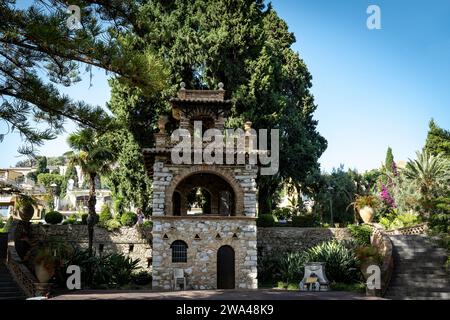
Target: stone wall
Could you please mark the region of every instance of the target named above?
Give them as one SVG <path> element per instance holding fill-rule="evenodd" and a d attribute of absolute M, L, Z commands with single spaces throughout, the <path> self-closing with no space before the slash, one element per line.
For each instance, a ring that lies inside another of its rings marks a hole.
<path fill-rule="evenodd" d="M 223 246 L 231 246 L 235 253 L 235 286 L 239 289 L 257 289 L 257 254 L 256 231 L 256 222 L 254 218 L 242 217 L 167 217 L 153 217 L 154 226 L 153 231 L 153 289 L 170 290 L 174 269 L 183 269 L 187 278 L 187 289 L 217 289 L 217 251 Z M 172 263 L 171 244 L 177 240 L 182 240 L 188 245 L 187 254 L 187 263 Z"/>
<path fill-rule="evenodd" d="M 261 255 L 267 255 L 283 253 L 295 251 L 301 251 L 314 246 L 320 243 L 335 239 L 340 240 L 350 239 L 351 237 L 350 232 L 345 228 L 296 228 L 281 227 L 277 228 L 258 228 L 258 235 L 257 239 L 258 243 L 258 253 Z"/>
<path fill-rule="evenodd" d="M 103 253 L 122 253 L 134 259 L 140 259 L 139 265 L 145 270 L 151 271 L 151 263 L 152 251 L 151 247 L 152 239 L 151 230 L 140 229 L 135 227 L 123 227 L 114 232 L 110 232 L 103 228 L 95 227 L 93 247 L 98 253 L 103 247 Z M 80 248 L 88 248 L 88 233 L 86 225 L 33 225 L 32 229 L 33 237 L 42 240 L 48 239 L 50 237 L 61 237 L 66 242 Z"/>

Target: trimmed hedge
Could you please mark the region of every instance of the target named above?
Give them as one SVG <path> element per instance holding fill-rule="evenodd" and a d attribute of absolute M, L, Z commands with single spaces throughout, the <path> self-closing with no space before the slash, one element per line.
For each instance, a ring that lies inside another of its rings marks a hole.
<path fill-rule="evenodd" d="M 131 227 L 135 225 L 137 222 L 138 218 L 136 214 L 132 212 L 126 212 L 122 214 L 121 219 L 121 223 L 123 226 L 127 226 Z"/>
<path fill-rule="evenodd" d="M 45 218 L 46 223 L 54 225 L 61 223 L 63 221 L 64 217 L 60 212 L 56 211 L 51 211 L 47 213 L 46 212 L 44 220 Z"/>

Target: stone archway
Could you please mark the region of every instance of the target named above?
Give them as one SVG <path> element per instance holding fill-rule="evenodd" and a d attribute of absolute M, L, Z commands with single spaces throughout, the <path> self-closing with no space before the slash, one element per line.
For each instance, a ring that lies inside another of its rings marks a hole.
<path fill-rule="evenodd" d="M 165 192 L 165 215 L 172 215 L 173 209 L 172 203 L 173 203 L 172 199 L 173 195 L 176 190 L 177 186 L 186 179 L 194 175 L 203 173 L 217 176 L 225 181 L 230 187 L 234 194 L 234 201 L 235 205 L 234 208 L 234 212 L 236 216 L 244 216 L 244 191 L 236 179 L 232 176 L 228 170 L 212 166 L 197 165 L 186 169 L 176 176 L 173 179 L 171 183 L 167 188 Z"/>

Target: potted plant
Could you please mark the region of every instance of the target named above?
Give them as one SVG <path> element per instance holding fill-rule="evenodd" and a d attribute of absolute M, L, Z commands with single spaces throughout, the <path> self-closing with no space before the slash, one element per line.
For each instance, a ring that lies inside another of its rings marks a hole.
<path fill-rule="evenodd" d="M 357 211 L 362 219 L 364 223 L 371 223 L 375 215 L 375 210 L 379 205 L 379 201 L 377 197 L 373 195 L 356 195 L 355 201 L 350 204 L 354 207 L 355 211 Z"/>
<path fill-rule="evenodd" d="M 16 197 L 15 202 L 15 208 L 18 212 L 20 217 L 23 221 L 29 221 L 33 218 L 36 203 L 35 198 L 34 200 L 31 196 L 25 195 L 20 195 Z"/>

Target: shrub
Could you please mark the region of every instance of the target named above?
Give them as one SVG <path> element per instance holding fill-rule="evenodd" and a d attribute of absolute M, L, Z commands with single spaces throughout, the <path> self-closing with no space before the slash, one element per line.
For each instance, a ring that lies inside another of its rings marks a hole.
<path fill-rule="evenodd" d="M 45 219 L 46 223 L 54 225 L 58 224 L 62 222 L 64 218 L 62 214 L 60 212 L 56 211 L 51 211 L 45 214 Z"/>
<path fill-rule="evenodd" d="M 99 222 L 102 224 L 106 223 L 107 221 L 112 219 L 113 218 L 109 206 L 105 204 L 105 205 L 102 206 L 101 211 L 99 217 Z"/>
<path fill-rule="evenodd" d="M 419 215 L 412 213 L 404 213 L 397 215 L 397 217 L 390 223 L 390 229 L 396 229 L 400 228 L 413 226 L 418 224 L 421 223 L 421 219 Z"/>
<path fill-rule="evenodd" d="M 309 249 L 306 252 L 306 262 L 325 262 L 325 272 L 329 280 L 334 282 L 351 283 L 358 281 L 360 278 L 361 274 L 358 267 L 359 262 L 354 252 L 343 244 L 336 241 L 332 241 L 328 242 L 325 242 Z"/>
<path fill-rule="evenodd" d="M 271 281 L 271 282 L 280 277 L 280 265 L 281 255 L 271 255 L 267 254 L 265 255 L 258 256 L 258 262 L 257 266 L 258 270 L 258 279 L 262 282 L 266 282 Z"/>
<path fill-rule="evenodd" d="M 72 215 L 67 218 L 63 221 L 63 225 L 69 225 L 78 224 L 77 217 L 75 214 L 73 215 Z"/>
<path fill-rule="evenodd" d="M 273 215 L 279 220 L 286 219 L 286 220 L 291 218 L 292 216 L 292 211 L 288 208 L 280 208 L 273 211 Z"/>
<path fill-rule="evenodd" d="M 152 229 L 153 227 L 153 222 L 148 220 L 146 222 L 145 220 L 142 226 L 144 228 Z"/>
<path fill-rule="evenodd" d="M 70 258 L 65 261 L 63 266 L 56 275 L 59 285 L 65 287 L 66 280 L 68 276 L 65 272 L 69 265 L 77 265 L 81 267 L 82 285 L 86 288 L 86 284 L 90 283 L 91 288 L 113 288 L 122 286 L 130 283 L 133 279 L 132 275 L 139 269 L 138 265 L 139 259 L 134 260 L 122 254 L 105 254 L 101 256 L 97 255 L 90 256 L 88 250 L 77 250 L 72 254 Z"/>
<path fill-rule="evenodd" d="M 366 263 L 372 264 L 381 265 L 383 261 L 383 258 L 376 248 L 370 245 L 368 246 L 362 246 L 356 249 L 355 253 L 358 259 L 363 263 L 368 264 Z"/>
<path fill-rule="evenodd" d="M 260 227 L 273 227 L 275 224 L 275 219 L 273 215 L 269 214 L 263 214 L 259 216 L 257 220 L 257 226 Z"/>
<path fill-rule="evenodd" d="M 83 225 L 87 225 L 87 219 L 89 215 L 88 213 L 84 213 L 81 215 L 82 223 Z M 96 225 L 99 221 L 99 216 L 97 213 L 95 216 L 95 223 Z"/>
<path fill-rule="evenodd" d="M 304 272 L 304 267 L 307 257 L 304 253 L 296 252 L 294 253 L 290 253 L 283 255 L 279 263 L 280 265 L 280 272 L 282 280 L 287 283 L 292 282 L 296 282 L 302 280 Z"/>
<path fill-rule="evenodd" d="M 108 231 L 114 231 L 118 229 L 122 226 L 120 222 L 119 221 L 114 219 L 110 219 L 104 223 L 104 225 Z"/>
<path fill-rule="evenodd" d="M 14 221 L 13 217 L 9 217 L 7 221 L 6 222 L 2 221 L 1 221 L 3 224 L 4 225 L 0 227 L 0 232 L 5 233 L 9 232 L 9 231 L 12 226 Z"/>
<path fill-rule="evenodd" d="M 353 238 L 358 244 L 362 246 L 371 244 L 370 243 L 370 238 L 372 234 L 373 231 L 371 227 L 367 225 L 349 225 L 348 228 Z"/>
<path fill-rule="evenodd" d="M 292 219 L 292 223 L 294 227 L 313 227 L 315 223 L 314 215 L 310 214 L 308 214 L 304 215 L 294 216 Z"/>
<path fill-rule="evenodd" d="M 137 273 L 133 273 L 132 276 L 132 280 L 135 284 L 140 285 L 147 285 L 151 283 L 152 281 L 152 275 L 148 272 L 143 270 Z"/>
<path fill-rule="evenodd" d="M 137 222 L 138 218 L 136 214 L 132 212 L 126 212 L 122 214 L 121 219 L 121 224 L 124 226 L 130 226 L 128 227 L 134 226 Z"/>
<path fill-rule="evenodd" d="M 432 231 L 436 233 L 450 233 L 450 214 L 446 214 L 440 213 L 442 214 L 433 214 L 429 219 L 429 226 Z"/>

